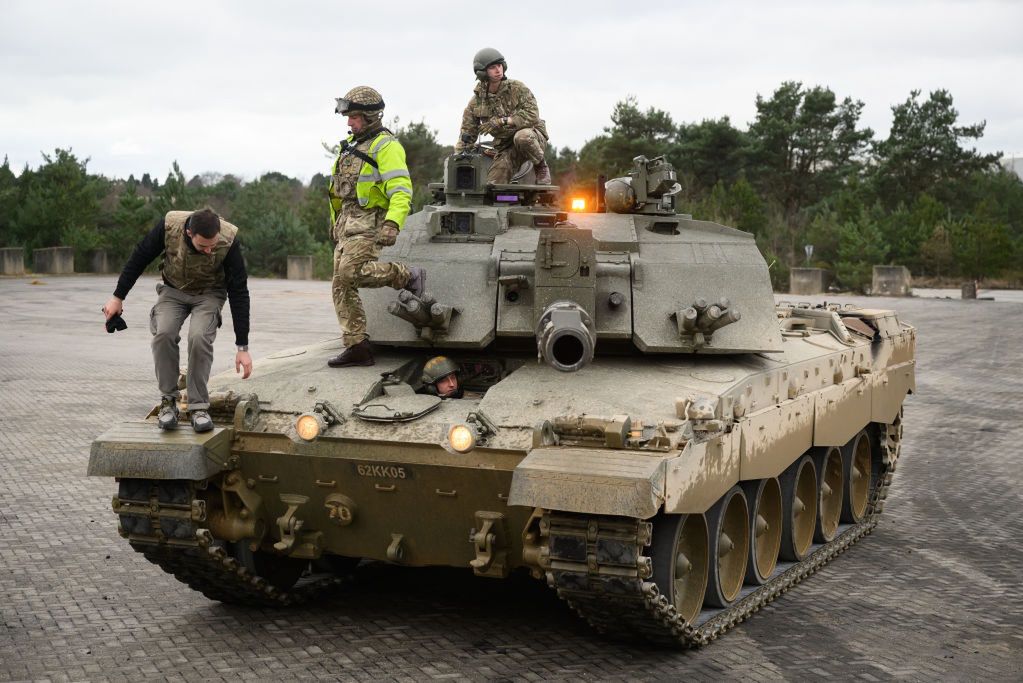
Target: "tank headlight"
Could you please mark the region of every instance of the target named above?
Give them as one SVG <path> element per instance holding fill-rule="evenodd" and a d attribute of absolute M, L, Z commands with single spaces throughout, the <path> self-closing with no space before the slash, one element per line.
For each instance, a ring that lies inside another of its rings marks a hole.
<path fill-rule="evenodd" d="M 455 424 L 450 427 L 448 433 L 448 441 L 452 449 L 459 453 L 467 453 L 475 447 L 476 443 L 476 433 L 472 428 L 464 424 Z"/>
<path fill-rule="evenodd" d="M 295 427 L 297 433 L 300 438 L 306 441 L 312 441 L 322 434 L 326 427 L 325 419 L 317 413 L 304 413 L 296 420 Z"/>
<path fill-rule="evenodd" d="M 586 204 L 585 199 L 581 198 L 573 198 L 571 202 L 571 209 L 574 211 L 584 211 Z"/>

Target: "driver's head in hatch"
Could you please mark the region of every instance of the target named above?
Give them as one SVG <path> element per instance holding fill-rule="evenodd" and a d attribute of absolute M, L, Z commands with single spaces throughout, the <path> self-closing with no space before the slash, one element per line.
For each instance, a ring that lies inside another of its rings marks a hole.
<path fill-rule="evenodd" d="M 459 383 L 458 376 L 460 369 L 458 364 L 445 356 L 437 356 L 427 361 L 423 369 L 422 382 L 431 392 L 443 398 L 462 398 L 463 391 Z"/>

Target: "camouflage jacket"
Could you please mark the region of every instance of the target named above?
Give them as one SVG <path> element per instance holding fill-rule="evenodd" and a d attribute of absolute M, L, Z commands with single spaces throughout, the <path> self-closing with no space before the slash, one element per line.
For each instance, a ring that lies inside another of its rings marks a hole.
<path fill-rule="evenodd" d="M 540 117 L 536 100 L 532 93 L 521 81 L 507 79 L 501 82 L 496 93 L 490 93 L 485 82 L 477 83 L 473 96 L 464 110 L 458 144 L 455 148 L 461 148 L 461 138 L 467 134 L 474 139 L 478 137 L 480 132 L 480 124 L 495 116 L 510 118 L 509 125 L 499 127 L 492 132 L 497 149 L 503 149 L 511 146 L 513 137 L 518 130 L 526 128 L 536 128 L 545 138 L 549 139 L 544 121 Z"/>

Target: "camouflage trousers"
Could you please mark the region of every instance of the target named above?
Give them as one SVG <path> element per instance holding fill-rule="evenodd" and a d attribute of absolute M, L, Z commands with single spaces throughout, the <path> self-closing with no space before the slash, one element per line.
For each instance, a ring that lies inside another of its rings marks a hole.
<path fill-rule="evenodd" d="M 335 249 L 333 266 L 332 293 L 334 306 L 342 334 L 344 346 L 349 347 L 367 339 L 365 311 L 357 290 L 362 287 L 376 288 L 387 286 L 397 289 L 404 287 L 410 278 L 409 268 L 400 262 L 377 262 L 380 250 L 373 237 L 361 235 L 341 239 Z"/>
<path fill-rule="evenodd" d="M 507 184 L 525 161 L 530 161 L 537 165 L 544 160 L 545 148 L 547 140 L 542 133 L 532 128 L 525 128 L 517 131 L 514 135 L 512 145 L 499 151 L 496 156 L 488 172 L 487 182 L 495 184 Z"/>

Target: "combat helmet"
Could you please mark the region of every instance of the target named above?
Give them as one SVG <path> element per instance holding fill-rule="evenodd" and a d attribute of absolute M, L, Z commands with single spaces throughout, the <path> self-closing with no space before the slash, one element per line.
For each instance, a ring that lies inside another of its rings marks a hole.
<path fill-rule="evenodd" d="M 344 115 L 349 115 L 357 113 L 361 114 L 368 120 L 378 120 L 382 118 L 385 104 L 380 93 L 369 86 L 358 86 L 348 91 L 342 98 L 336 98 L 337 105 L 335 112 Z"/>
<path fill-rule="evenodd" d="M 478 51 L 474 57 L 473 62 L 473 68 L 478 80 L 485 81 L 487 80 L 486 68 L 490 66 L 499 63 L 503 66 L 505 74 L 507 73 L 507 64 L 505 59 L 501 53 L 495 48 L 486 47 Z"/>
<path fill-rule="evenodd" d="M 424 384 L 434 384 L 441 379 L 453 373 L 457 373 L 460 369 L 458 364 L 446 356 L 436 356 L 427 361 L 423 369 L 422 380 Z"/>

